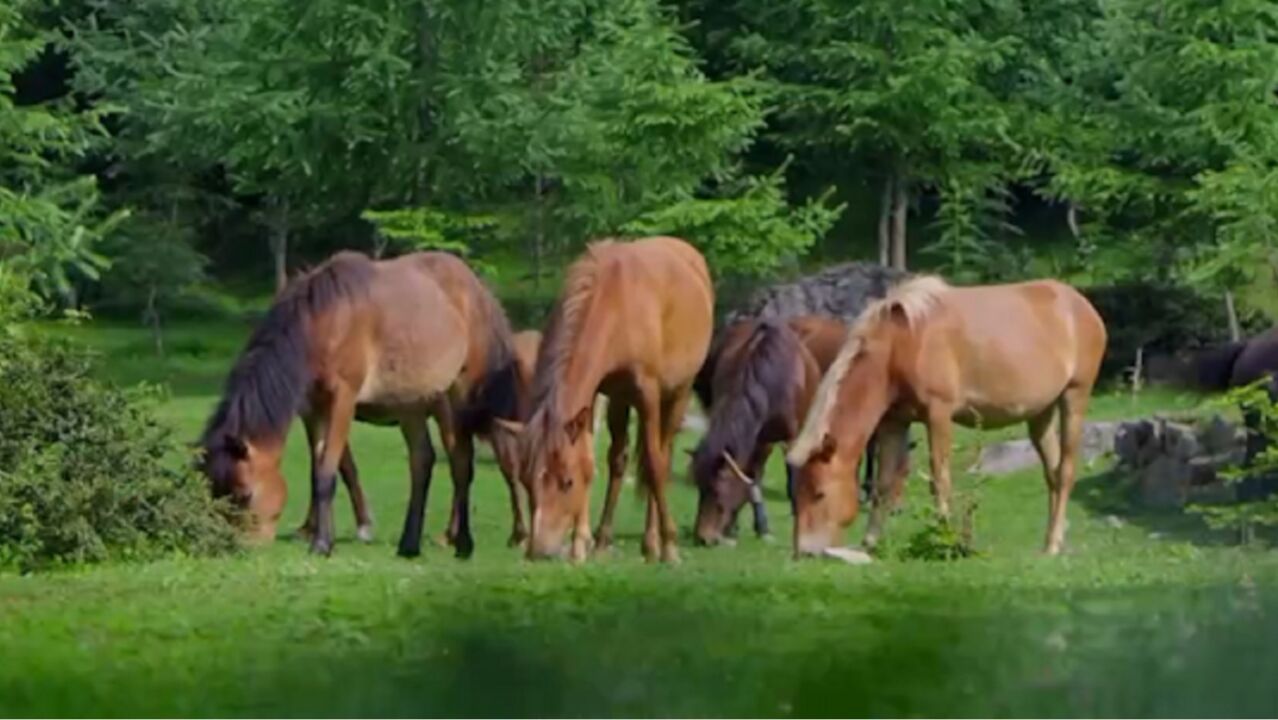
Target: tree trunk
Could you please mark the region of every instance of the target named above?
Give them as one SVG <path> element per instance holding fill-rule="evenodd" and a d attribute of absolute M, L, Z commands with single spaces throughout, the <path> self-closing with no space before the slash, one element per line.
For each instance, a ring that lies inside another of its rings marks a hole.
<path fill-rule="evenodd" d="M 879 251 L 878 256 L 879 264 L 885 266 L 889 265 L 891 254 L 891 216 L 892 212 L 894 177 L 890 173 L 884 180 L 883 193 L 881 198 L 878 231 Z"/>
<path fill-rule="evenodd" d="M 906 236 L 908 204 L 907 184 L 904 179 L 898 176 L 895 181 L 892 226 L 892 268 L 904 271 L 907 269 L 907 240 Z"/>
<path fill-rule="evenodd" d="M 1231 342 L 1239 342 L 1242 338 L 1240 325 L 1235 305 L 1232 291 L 1227 290 L 1225 293 L 1225 302 L 1229 329 Z"/>
<path fill-rule="evenodd" d="M 287 260 L 288 236 L 288 200 L 277 200 L 275 206 L 270 225 L 270 242 L 273 258 L 277 293 L 283 290 L 288 283 Z"/>
<path fill-rule="evenodd" d="M 1080 234 L 1077 218 L 1077 205 L 1071 201 L 1068 206 L 1067 213 L 1067 224 L 1072 234 L 1075 239 L 1079 238 Z"/>
<path fill-rule="evenodd" d="M 157 356 L 163 358 L 165 354 L 162 323 L 157 302 L 157 288 L 153 286 L 149 289 L 145 312 L 145 320 L 151 328 Z"/>
<path fill-rule="evenodd" d="M 536 213 L 534 236 L 534 249 L 533 267 L 534 290 L 540 291 L 543 266 L 545 235 L 545 213 L 544 178 L 540 173 L 536 176 L 534 190 Z"/>

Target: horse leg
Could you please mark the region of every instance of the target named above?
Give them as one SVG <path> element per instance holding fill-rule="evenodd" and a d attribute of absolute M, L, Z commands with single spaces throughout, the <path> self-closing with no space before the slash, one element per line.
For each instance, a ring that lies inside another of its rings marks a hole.
<path fill-rule="evenodd" d="M 517 547 L 522 545 L 528 536 L 520 499 L 518 474 L 519 470 L 517 458 L 507 440 L 498 439 L 504 437 L 494 432 L 490 437 L 492 447 L 509 494 L 512 518 L 512 530 L 507 542 L 507 547 Z"/>
<path fill-rule="evenodd" d="M 1058 401 L 1041 414 L 1031 419 L 1027 424 L 1031 441 L 1037 452 L 1043 467 L 1044 477 L 1048 492 L 1048 528 L 1044 548 L 1048 547 L 1051 543 L 1053 518 L 1055 517 L 1060 495 L 1061 433 L 1061 405 Z"/>
<path fill-rule="evenodd" d="M 691 397 L 691 389 L 690 385 L 676 391 L 673 395 L 661 401 L 661 431 L 659 451 L 652 468 L 652 495 L 660 527 L 661 541 L 661 561 L 671 563 L 678 563 L 680 559 L 677 548 L 677 527 L 669 508 L 666 492 L 670 471 L 670 462 L 674 441 L 682 423 L 686 409 Z"/>
<path fill-rule="evenodd" d="M 341 386 L 331 391 L 321 443 L 315 447 L 312 469 L 312 493 L 316 517 L 315 533 L 311 542 L 311 552 L 326 556 L 331 555 L 334 539 L 334 528 L 332 502 L 336 492 L 337 471 L 342 453 L 346 450 L 355 407 L 354 393 Z"/>
<path fill-rule="evenodd" d="M 351 498 L 352 506 L 357 525 L 357 538 L 363 542 L 371 542 L 373 538 L 372 519 L 362 487 L 349 444 L 344 451 L 339 462 L 339 472 Z"/>
<path fill-rule="evenodd" d="M 410 499 L 397 552 L 401 557 L 417 557 L 420 553 L 426 504 L 435 458 L 435 454 L 425 416 L 415 415 L 400 422 L 400 428 L 408 449 L 411 483 Z"/>
<path fill-rule="evenodd" d="M 772 443 L 759 443 L 756 447 L 745 470 L 747 476 L 756 482 L 750 488 L 750 502 L 752 507 L 754 520 L 754 530 L 759 538 L 771 539 L 771 534 L 761 487 L 763 472 L 766 468 L 766 462 L 772 450 Z"/>
<path fill-rule="evenodd" d="M 474 468 L 473 436 L 463 429 L 457 428 L 450 417 L 449 422 L 440 422 L 441 440 L 448 449 L 448 455 L 454 490 L 452 510 L 449 531 L 450 540 L 455 548 L 455 557 L 462 559 L 468 558 L 473 554 L 474 544 L 469 521 L 469 500 Z"/>
<path fill-rule="evenodd" d="M 1064 544 L 1067 522 L 1066 516 L 1068 501 L 1076 479 L 1076 468 L 1081 445 L 1085 418 L 1091 391 L 1091 386 L 1068 387 L 1060 400 L 1061 444 L 1061 455 L 1058 473 L 1059 491 L 1051 520 L 1046 552 L 1050 555 L 1059 554 Z"/>
<path fill-rule="evenodd" d="M 310 415 L 304 415 L 302 419 L 307 441 L 307 447 L 311 449 L 311 457 L 317 461 L 322 447 L 322 439 L 323 431 L 319 419 Z M 317 522 L 314 492 L 308 499 L 308 508 L 303 522 L 296 532 L 297 536 L 309 540 L 314 536 Z M 346 453 L 342 453 L 345 459 Z"/>
<path fill-rule="evenodd" d="M 609 476 L 604 507 L 595 537 L 596 541 L 595 552 L 601 552 L 611 547 L 613 540 L 613 519 L 625 470 L 628 464 L 628 432 L 630 405 L 617 399 L 608 402 L 607 421 L 610 438 L 608 457 L 609 465 Z"/>
<path fill-rule="evenodd" d="M 900 486 L 904 484 L 905 473 L 901 472 L 901 463 L 908 437 L 908 424 L 881 424 L 876 432 L 878 454 L 877 471 L 872 488 L 872 504 L 863 545 L 867 550 L 872 549 L 877 545 L 882 534 L 886 518 L 892 509 L 893 498 L 900 495 Z"/>
<path fill-rule="evenodd" d="M 929 408 L 927 424 L 932 480 L 931 484 L 936 509 L 941 518 L 948 521 L 950 514 L 950 503 L 952 495 L 952 487 L 949 458 L 951 449 L 953 423 L 951 409 L 947 407 Z"/>

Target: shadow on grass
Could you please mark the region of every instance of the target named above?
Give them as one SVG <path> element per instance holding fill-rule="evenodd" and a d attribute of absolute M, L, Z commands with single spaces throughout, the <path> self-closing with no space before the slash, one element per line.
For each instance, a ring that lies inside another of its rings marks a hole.
<path fill-rule="evenodd" d="M 396 617 L 320 616 L 289 644 L 250 639 L 188 667 L 137 672 L 149 659 L 125 651 L 92 668 L 62 667 L 0 675 L 0 715 L 116 714 L 122 715 L 439 716 L 488 717 L 735 716 L 857 717 L 864 716 L 1273 716 L 1278 700 L 1267 679 L 1278 671 L 1278 610 L 1254 589 L 1173 587 L 1079 593 L 966 588 L 948 594 L 905 592 L 853 607 L 836 585 L 810 587 L 779 602 L 775 589 L 750 583 L 689 597 L 658 589 L 572 582 L 555 594 L 495 596 L 447 612 L 424 595 L 421 606 Z"/>

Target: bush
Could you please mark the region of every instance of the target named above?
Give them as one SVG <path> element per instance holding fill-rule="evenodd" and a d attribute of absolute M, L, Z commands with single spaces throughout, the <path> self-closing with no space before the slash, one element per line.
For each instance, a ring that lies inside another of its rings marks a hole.
<path fill-rule="evenodd" d="M 127 558 L 152 557 L 166 553 L 214 554 L 235 548 L 235 531 L 228 507 L 212 499 L 203 478 L 191 467 L 189 454 L 153 416 L 146 397 L 106 387 L 89 378 L 87 358 L 65 344 L 0 336 L 0 569 L 32 570 L 52 566 Z"/>

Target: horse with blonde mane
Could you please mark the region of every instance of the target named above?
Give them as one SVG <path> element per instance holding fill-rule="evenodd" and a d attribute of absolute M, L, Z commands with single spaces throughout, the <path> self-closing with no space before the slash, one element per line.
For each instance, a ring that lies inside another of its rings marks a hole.
<path fill-rule="evenodd" d="M 822 385 L 787 459 L 795 469 L 795 508 L 794 547 L 796 556 L 822 554 L 833 547 L 858 513 L 859 496 L 849 478 L 876 426 L 879 434 L 879 467 L 865 546 L 872 549 L 881 535 L 890 499 L 904 479 L 896 467 L 910 422 L 923 422 L 928 432 L 934 500 L 941 517 L 948 517 L 951 489 L 949 458 L 953 423 L 985 430 L 1025 421 L 1043 466 L 1049 497 L 1045 553 L 1056 555 L 1064 544 L 1066 507 L 1073 486 L 1083 423 L 1107 341 L 1104 323 L 1090 303 L 1075 288 L 1049 280 L 1004 285 L 952 287 L 936 277 L 919 277 L 898 286 L 860 315 Z"/>
<path fill-rule="evenodd" d="M 229 495 L 246 508 L 257 539 L 272 540 L 288 491 L 280 467 L 288 430 L 295 416 L 302 416 L 312 454 L 312 507 L 307 525 L 312 552 L 329 555 L 334 543 L 332 506 L 338 467 L 348 455 L 348 436 L 353 420 L 400 426 L 409 450 L 412 490 L 398 552 L 406 557 L 418 555 L 434 453 L 426 421 L 435 415 L 447 447 L 454 484 L 455 543 L 458 557 L 468 557 L 474 548 L 469 525 L 469 489 L 473 471 L 473 434 L 491 429 L 492 420 L 518 418 L 517 373 L 506 314 L 463 262 L 444 253 L 419 253 L 376 262 L 357 252 L 340 252 L 314 270 L 294 280 L 276 300 L 263 322 L 255 329 L 228 377 L 224 394 L 203 435 L 204 468 L 217 495 Z M 505 466 L 515 467 L 514 444 L 493 438 Z"/>
<path fill-rule="evenodd" d="M 532 414 L 526 424 L 498 423 L 521 438 L 522 479 L 532 496 L 532 524 L 528 552 L 530 559 L 563 554 L 567 536 L 572 530 L 571 559 L 584 561 L 592 541 L 589 514 L 589 490 L 594 474 L 593 411 L 598 393 L 608 397 L 607 424 L 611 438 L 607 500 L 599 529 L 599 549 L 611 544 L 612 516 L 627 460 L 626 449 L 630 409 L 636 409 L 640 420 L 639 447 L 641 487 L 647 491 L 647 521 L 642 550 L 648 560 L 677 561 L 676 528 L 668 507 L 666 492 L 672 444 L 690 398 L 692 382 L 706 355 L 712 332 L 713 290 L 705 260 L 690 244 L 676 238 L 660 237 L 626 242 L 594 242 L 568 270 L 563 290 L 548 324 L 535 371 Z"/>

